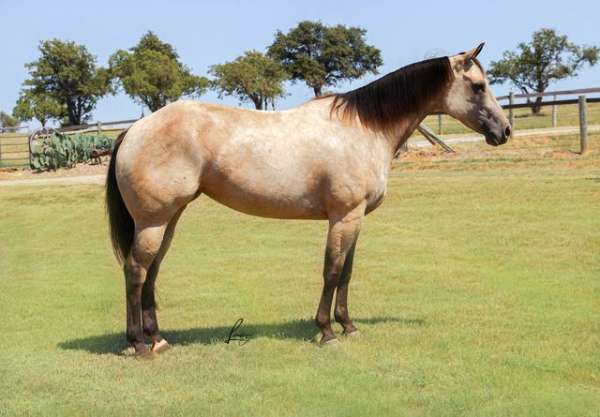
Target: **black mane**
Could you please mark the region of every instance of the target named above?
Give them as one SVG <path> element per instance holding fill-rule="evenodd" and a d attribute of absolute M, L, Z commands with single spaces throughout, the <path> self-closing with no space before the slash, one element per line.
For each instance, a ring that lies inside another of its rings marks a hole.
<path fill-rule="evenodd" d="M 404 115 L 417 112 L 432 99 L 436 97 L 451 81 L 453 74 L 448 57 L 441 57 L 427 60 L 411 64 L 388 74 L 383 77 L 357 89 L 344 93 L 333 94 L 332 112 L 341 111 L 343 119 L 350 119 L 357 115 L 364 126 L 379 131 L 388 131 Z"/>

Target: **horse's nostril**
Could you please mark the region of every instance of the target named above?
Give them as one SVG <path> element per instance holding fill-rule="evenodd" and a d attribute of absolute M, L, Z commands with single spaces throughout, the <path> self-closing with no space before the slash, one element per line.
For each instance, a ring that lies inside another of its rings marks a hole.
<path fill-rule="evenodd" d="M 505 129 L 504 133 L 506 138 L 509 138 L 511 134 L 511 127 L 509 126 L 508 125 Z"/>

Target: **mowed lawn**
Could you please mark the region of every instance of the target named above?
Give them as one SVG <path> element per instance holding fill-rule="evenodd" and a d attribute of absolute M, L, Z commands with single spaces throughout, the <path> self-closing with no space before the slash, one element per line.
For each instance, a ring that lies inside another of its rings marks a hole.
<path fill-rule="evenodd" d="M 345 340 L 335 349 L 320 349 L 310 342 L 316 331 L 312 323 L 321 289 L 321 273 L 326 224 L 322 222 L 266 220 L 238 214 L 201 196 L 185 213 L 159 277 L 160 323 L 173 348 L 151 363 L 120 355 L 124 342 L 124 282 L 109 246 L 103 207 L 103 190 L 100 186 L 0 187 L 0 416 L 577 416 L 600 416 L 600 136 L 592 136 L 592 152 L 583 158 L 568 151 L 577 147 L 575 138 L 546 141 L 517 141 L 498 149 L 463 144 L 458 156 L 424 161 L 409 156 L 394 168 L 385 204 L 366 218 L 359 241 L 350 296 L 350 310 L 362 332 L 361 338 Z M 245 318 L 240 332 L 250 337 L 246 344 L 223 343 L 237 318 Z"/>

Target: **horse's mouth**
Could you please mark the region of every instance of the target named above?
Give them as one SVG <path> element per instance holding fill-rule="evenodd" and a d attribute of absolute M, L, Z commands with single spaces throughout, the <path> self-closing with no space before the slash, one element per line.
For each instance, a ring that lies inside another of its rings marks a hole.
<path fill-rule="evenodd" d="M 496 147 L 501 145 L 502 144 L 498 138 L 494 135 L 490 133 L 485 133 L 485 137 L 486 143 L 492 146 L 494 146 Z"/>
<path fill-rule="evenodd" d="M 494 133 L 490 128 L 484 125 L 482 128 L 483 132 L 482 132 L 485 137 L 486 143 L 492 146 L 496 147 L 504 144 L 507 142 L 510 135 L 510 130 L 506 135 L 506 131 L 499 134 Z"/>

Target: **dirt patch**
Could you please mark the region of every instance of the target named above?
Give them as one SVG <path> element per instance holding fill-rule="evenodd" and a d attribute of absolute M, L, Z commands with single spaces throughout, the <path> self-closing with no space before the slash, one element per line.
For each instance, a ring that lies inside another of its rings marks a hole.
<path fill-rule="evenodd" d="M 445 153 L 440 147 L 428 148 L 421 148 L 409 147 L 409 151 L 401 155 L 395 162 L 393 168 L 407 172 L 431 170 L 446 171 L 469 171 L 474 170 L 481 171 L 503 169 L 509 170 L 522 169 L 527 169 L 533 166 L 544 166 L 550 169 L 557 168 L 586 168 L 598 163 L 600 155 L 599 143 L 600 135 L 590 136 L 590 147 L 588 153 L 583 156 L 579 154 L 579 138 L 575 135 L 570 136 L 544 136 L 512 138 L 507 144 L 499 147 L 489 146 L 482 142 L 464 143 L 453 145 L 456 153 Z"/>

